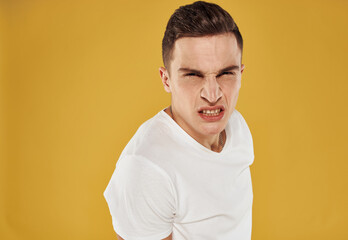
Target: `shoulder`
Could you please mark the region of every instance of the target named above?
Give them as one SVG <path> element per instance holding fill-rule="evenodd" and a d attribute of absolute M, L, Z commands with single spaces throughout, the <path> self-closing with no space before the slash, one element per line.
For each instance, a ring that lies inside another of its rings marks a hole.
<path fill-rule="evenodd" d="M 232 113 L 230 121 L 233 120 L 231 121 L 236 121 L 236 120 L 241 122 L 245 122 L 245 120 L 241 113 L 236 109 L 234 109 L 233 113 Z"/>
<path fill-rule="evenodd" d="M 141 156 L 150 161 L 154 162 L 155 164 L 163 166 L 163 165 L 167 158 L 166 157 L 168 154 L 168 149 L 176 144 L 177 144 L 177 139 L 175 131 L 164 114 L 164 112 L 160 112 L 152 118 L 143 123 L 138 129 L 132 138 L 122 152 L 120 158 L 130 155 L 135 156 Z"/>
<path fill-rule="evenodd" d="M 128 153 L 134 153 L 134 150 L 144 147 L 146 148 L 149 144 L 153 144 L 153 145 L 160 142 L 164 140 L 169 131 L 170 125 L 167 124 L 162 112 L 160 112 L 150 119 L 146 121 L 139 127 L 134 135 L 127 145 L 124 151 Z"/>
<path fill-rule="evenodd" d="M 232 114 L 230 119 L 229 124 L 233 126 L 231 127 L 238 126 L 250 139 L 252 142 L 252 136 L 248 125 L 246 121 L 242 115 L 239 111 L 235 109 Z"/>
<path fill-rule="evenodd" d="M 232 114 L 229 122 L 229 126 L 233 135 L 237 138 L 239 143 L 241 144 L 245 144 L 248 148 L 254 159 L 254 157 L 253 138 L 250 130 L 248 125 L 246 121 L 240 112 L 235 109 Z"/>

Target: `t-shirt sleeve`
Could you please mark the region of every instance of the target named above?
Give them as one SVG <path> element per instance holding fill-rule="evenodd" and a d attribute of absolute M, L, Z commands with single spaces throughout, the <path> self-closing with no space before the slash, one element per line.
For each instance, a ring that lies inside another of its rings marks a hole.
<path fill-rule="evenodd" d="M 168 236 L 172 231 L 172 225 L 175 212 L 175 198 L 173 185 L 171 180 L 165 171 L 144 157 L 134 156 L 125 156 L 117 162 L 116 168 L 104 193 L 104 196 L 108 204 L 112 219 L 113 226 L 116 233 L 126 240 L 131 240 L 135 239 L 140 240 L 162 239 Z"/>

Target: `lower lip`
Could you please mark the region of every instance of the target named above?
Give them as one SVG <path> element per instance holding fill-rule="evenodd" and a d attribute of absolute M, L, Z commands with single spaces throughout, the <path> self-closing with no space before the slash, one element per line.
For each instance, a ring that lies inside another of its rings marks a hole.
<path fill-rule="evenodd" d="M 204 115 L 203 113 L 199 113 L 199 116 L 206 121 L 212 122 L 221 120 L 222 119 L 224 115 L 224 111 L 221 111 L 218 115 L 212 116 Z"/>

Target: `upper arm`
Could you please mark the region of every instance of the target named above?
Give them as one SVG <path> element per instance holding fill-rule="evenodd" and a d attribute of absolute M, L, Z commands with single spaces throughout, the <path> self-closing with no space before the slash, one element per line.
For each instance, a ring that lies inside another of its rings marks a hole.
<path fill-rule="evenodd" d="M 148 160 L 141 157 L 136 157 L 132 156 L 124 159 L 117 167 L 104 194 L 107 201 L 112 218 L 113 225 L 116 233 L 123 236 L 125 240 L 132 239 L 142 239 L 146 240 L 153 239 L 171 239 L 170 233 L 172 232 L 172 227 L 175 209 L 175 200 L 173 192 L 173 186 L 169 177 L 164 171 Z"/>

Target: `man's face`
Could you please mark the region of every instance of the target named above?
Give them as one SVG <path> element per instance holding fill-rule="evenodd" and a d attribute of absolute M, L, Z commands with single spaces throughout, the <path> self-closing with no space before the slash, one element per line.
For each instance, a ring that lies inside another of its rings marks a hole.
<path fill-rule="evenodd" d="M 163 83 L 166 91 L 171 92 L 172 102 L 172 109 L 175 121 L 189 134 L 196 138 L 202 138 L 217 134 L 224 130 L 227 124 L 228 120 L 236 105 L 241 84 L 241 77 L 244 67 L 241 63 L 241 51 L 233 34 L 222 34 L 218 35 L 201 37 L 189 37 L 181 38 L 176 41 L 174 46 L 172 59 L 168 70 L 161 67 L 160 71 Z"/>

